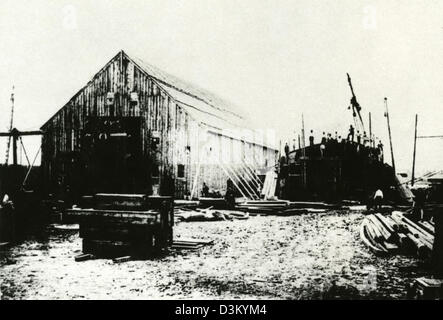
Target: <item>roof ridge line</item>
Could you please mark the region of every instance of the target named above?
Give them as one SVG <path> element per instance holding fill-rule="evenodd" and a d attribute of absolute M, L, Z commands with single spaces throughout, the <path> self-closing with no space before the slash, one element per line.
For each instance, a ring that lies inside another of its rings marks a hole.
<path fill-rule="evenodd" d="M 188 91 L 171 84 L 150 74 L 143 67 L 140 63 L 136 61 L 130 56 L 125 52 L 122 50 L 123 55 L 127 57 L 129 60 L 135 64 L 142 70 L 150 76 L 155 79 L 159 82 L 176 90 L 180 92 L 190 96 L 203 102 L 216 109 L 220 111 L 227 112 L 243 120 L 246 120 L 243 116 L 238 114 L 231 110 L 223 108 L 218 107 L 213 104 L 205 99 L 192 93 Z M 178 79 L 176 80 L 182 81 L 184 80 L 182 80 L 173 75 L 169 75 L 176 78 Z M 138 60 L 141 60 L 140 62 L 146 63 L 137 57 L 134 57 Z M 166 72 L 160 69 L 159 70 L 157 70 L 161 72 L 164 73 Z M 155 66 L 151 66 L 153 67 L 159 69 Z"/>

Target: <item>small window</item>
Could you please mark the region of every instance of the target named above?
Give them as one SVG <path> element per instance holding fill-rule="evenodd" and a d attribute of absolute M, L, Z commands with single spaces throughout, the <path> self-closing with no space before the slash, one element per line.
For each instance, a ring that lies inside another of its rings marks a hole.
<path fill-rule="evenodd" d="M 178 172 L 177 174 L 178 178 L 184 178 L 185 174 L 185 166 L 182 164 L 178 164 Z"/>

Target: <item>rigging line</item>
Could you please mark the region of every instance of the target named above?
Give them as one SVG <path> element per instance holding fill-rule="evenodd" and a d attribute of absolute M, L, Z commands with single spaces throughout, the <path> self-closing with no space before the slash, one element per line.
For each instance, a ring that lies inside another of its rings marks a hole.
<path fill-rule="evenodd" d="M 21 188 L 23 188 L 33 167 L 38 156 L 41 150 L 41 144 L 40 147 L 36 154 L 32 163 L 29 168 L 22 184 Z"/>
<path fill-rule="evenodd" d="M 429 135 L 427 136 L 417 136 L 417 138 L 443 138 L 443 135 Z"/>
<path fill-rule="evenodd" d="M 443 173 L 443 170 L 439 170 L 441 171 L 433 171 L 422 175 L 422 176 L 415 178 L 415 181 L 424 181 L 425 179 L 433 176 L 440 173 Z M 410 183 L 411 181 L 411 179 L 406 180 L 408 181 L 402 182 L 397 184 L 397 186 L 406 185 Z"/>
<path fill-rule="evenodd" d="M 29 166 L 31 165 L 31 164 L 28 157 L 25 147 L 22 140 L 22 137 L 21 136 L 19 137 L 21 145 L 25 155 L 27 161 Z"/>

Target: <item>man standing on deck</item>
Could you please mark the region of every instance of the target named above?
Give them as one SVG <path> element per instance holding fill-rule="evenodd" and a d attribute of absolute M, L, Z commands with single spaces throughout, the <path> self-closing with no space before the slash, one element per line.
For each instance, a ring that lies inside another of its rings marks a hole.
<path fill-rule="evenodd" d="M 289 147 L 288 143 L 286 143 L 284 149 L 285 154 L 287 161 L 288 159 L 289 151 Z"/>
<path fill-rule="evenodd" d="M 377 146 L 379 155 L 379 161 L 382 162 L 383 162 L 383 145 L 380 139 L 379 142 Z"/>
<path fill-rule="evenodd" d="M 326 136 L 324 131 L 323 133 L 321 141 L 321 144 L 326 144 Z"/>
<path fill-rule="evenodd" d="M 348 137 L 347 137 L 349 141 L 353 142 L 354 140 L 354 127 L 351 125 L 350 125 Z"/>
<path fill-rule="evenodd" d="M 360 145 L 361 143 L 361 135 L 359 131 L 357 129 L 357 144 Z"/>
<path fill-rule="evenodd" d="M 311 130 L 310 133 L 309 140 L 310 146 L 313 146 L 314 145 L 314 141 L 313 130 Z"/>
<path fill-rule="evenodd" d="M 363 145 L 366 146 L 367 146 L 369 142 L 368 137 L 365 131 L 364 130 L 363 137 Z"/>

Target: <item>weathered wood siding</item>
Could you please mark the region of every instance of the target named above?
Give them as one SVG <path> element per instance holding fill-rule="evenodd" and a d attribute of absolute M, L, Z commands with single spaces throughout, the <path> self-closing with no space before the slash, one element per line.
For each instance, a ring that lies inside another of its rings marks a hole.
<path fill-rule="evenodd" d="M 224 158 L 229 164 L 240 158 L 251 163 L 257 168 L 273 166 L 276 159 L 275 150 L 256 145 L 209 131 L 206 125 L 197 121 L 169 94 L 166 88 L 121 52 L 110 61 L 103 69 L 42 127 L 44 133 L 42 143 L 42 165 L 50 192 L 55 192 L 64 179 L 73 173 L 76 157 L 81 151 L 82 134 L 89 116 L 141 117 L 142 152 L 146 159 L 154 159 L 158 166 L 158 177 L 145 177 L 151 180 L 155 193 L 157 184 L 159 188 L 158 193 L 165 193 L 166 178 L 175 183 L 175 197 L 181 197 L 190 194 L 195 181 L 197 181 L 194 195 L 199 195 L 203 181 L 211 188 L 218 189 L 223 192 L 226 187 L 227 176 L 216 160 Z M 159 137 L 159 147 L 155 150 L 150 146 L 153 137 Z M 106 102 L 110 94 L 114 98 L 113 103 Z"/>

